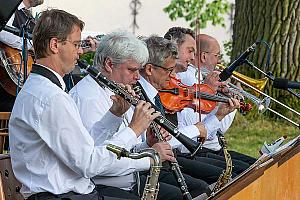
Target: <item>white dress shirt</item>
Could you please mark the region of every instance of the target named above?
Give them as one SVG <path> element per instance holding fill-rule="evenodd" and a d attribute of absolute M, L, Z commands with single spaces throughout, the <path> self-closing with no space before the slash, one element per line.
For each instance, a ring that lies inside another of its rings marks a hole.
<path fill-rule="evenodd" d="M 127 111 L 122 118 L 113 115 L 109 110 L 112 105 L 112 101 L 109 97 L 114 94 L 107 88 L 101 87 L 89 74 L 72 88 L 69 93 L 76 103 L 84 125 L 90 132 L 91 135 L 94 139 L 96 144 L 101 145 L 105 139 L 109 139 L 115 135 L 117 131 L 124 133 L 118 135 L 122 138 L 128 134 L 134 134 L 133 130 L 127 126 L 131 120 L 133 114 L 133 110 L 132 108 Z M 134 174 L 128 174 L 123 176 L 109 176 L 111 177 L 97 176 L 93 178 L 93 179 L 96 184 L 100 184 L 118 187 L 125 190 L 130 190 L 135 183 Z M 135 137 L 132 141 L 124 146 L 122 146 L 129 150 L 134 147 L 138 149 L 148 147 L 145 143 L 145 136 L 143 135 L 138 138 Z M 135 169 L 138 171 L 148 170 L 150 167 L 150 158 L 143 158 L 136 161 L 133 166 L 126 166 Z M 117 168 L 124 168 L 122 165 Z"/>
<path fill-rule="evenodd" d="M 201 118 L 204 125 L 207 131 L 208 136 L 206 141 L 204 142 L 203 147 L 211 149 L 217 151 L 221 149 L 221 147 L 218 141 L 218 139 L 216 135 L 217 131 L 220 131 L 221 133 L 225 133 L 232 123 L 234 119 L 236 111 L 236 110 L 232 112 L 227 115 L 220 121 L 216 118 L 215 113 L 216 113 L 218 108 L 216 107 L 209 115 L 203 114 L 201 114 Z M 185 108 L 184 110 L 178 113 L 177 112 L 178 122 L 178 127 L 184 127 L 199 122 L 199 113 L 190 108 Z M 183 153 L 187 153 L 189 151 L 185 148 L 181 148 Z"/>
<path fill-rule="evenodd" d="M 17 36 L 11 33 L 4 30 L 0 31 L 0 41 L 9 46 L 13 48 L 17 48 L 17 49 L 21 50 L 23 45 L 23 41 L 22 37 Z M 13 14 L 9 20 L 6 25 L 12 27 L 13 27 L 13 23 L 15 16 L 15 14 Z M 22 1 L 18 8 L 18 10 L 19 10 L 26 7 Z M 30 42 L 30 40 L 28 40 L 27 43 L 27 48 L 30 49 L 32 48 L 32 46 Z"/>
<path fill-rule="evenodd" d="M 187 71 L 183 72 L 180 72 L 176 74 L 177 78 L 179 78 L 183 84 L 190 86 L 195 85 L 193 84 L 198 83 L 198 69 L 195 68 L 189 65 L 188 66 Z M 200 72 L 200 80 L 202 80 L 202 75 Z"/>
<path fill-rule="evenodd" d="M 219 121 L 215 115 L 217 111 L 218 107 L 216 107 L 213 111 L 208 114 L 201 114 L 201 118 L 204 125 L 207 131 L 207 139 L 203 146 L 216 151 L 221 149 L 216 134 L 218 130 L 225 133 L 232 123 L 236 114 L 236 110 L 227 115 L 220 121 Z M 178 126 L 181 127 L 189 126 L 198 122 L 199 122 L 199 113 L 190 108 L 184 108 L 182 111 L 177 113 L 178 122 Z M 179 73 L 178 74 L 182 82 L 183 83 L 190 86 L 198 82 L 196 75 L 198 75 L 197 71 L 194 67 L 188 66 L 188 71 Z M 188 150 L 183 147 L 181 152 L 187 152 Z M 200 72 L 200 80 L 202 80 L 202 75 Z"/>
<path fill-rule="evenodd" d="M 35 193 L 42 192 L 50 192 L 56 194 L 66 193 L 70 191 L 85 194 L 92 192 L 95 186 L 89 178 L 99 175 L 107 176 L 126 175 L 134 172 L 139 164 L 140 160 L 125 159 L 117 160 L 116 155 L 108 151 L 104 145 L 100 146 L 95 144 L 93 139 L 83 125 L 76 105 L 72 98 L 60 88 L 48 79 L 40 75 L 31 73 L 28 78 L 16 99 L 11 115 L 9 124 L 11 156 L 13 170 L 16 177 L 22 184 L 21 192 L 25 198 Z M 125 146 L 135 141 L 136 136 L 133 132 L 124 130 L 118 133 L 102 144 L 111 143 L 120 146 Z M 65 87 L 62 77 L 55 73 L 61 84 Z M 122 137 L 118 136 L 122 133 Z"/>

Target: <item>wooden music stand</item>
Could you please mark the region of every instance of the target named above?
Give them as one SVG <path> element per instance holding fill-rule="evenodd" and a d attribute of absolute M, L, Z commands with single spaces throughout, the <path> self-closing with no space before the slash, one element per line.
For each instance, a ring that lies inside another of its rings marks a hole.
<path fill-rule="evenodd" d="M 300 199 L 300 185 L 297 180 L 300 180 L 300 136 L 294 139 L 293 144 L 286 146 L 274 154 L 263 158 L 243 173 L 235 178 L 221 189 L 215 195 L 208 198 L 210 200 L 259 200 L 271 199 L 276 200 L 296 200 Z"/>

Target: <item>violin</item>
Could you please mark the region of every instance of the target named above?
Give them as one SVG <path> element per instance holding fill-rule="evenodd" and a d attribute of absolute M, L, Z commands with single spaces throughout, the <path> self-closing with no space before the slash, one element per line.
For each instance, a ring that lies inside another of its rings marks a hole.
<path fill-rule="evenodd" d="M 182 110 L 188 106 L 196 111 L 200 111 L 204 113 L 209 113 L 216 107 L 218 102 L 229 103 L 229 98 L 215 95 L 218 93 L 207 84 L 195 84 L 192 86 L 188 86 L 182 83 L 181 80 L 173 76 L 172 76 L 169 83 L 168 87 L 159 91 L 160 98 L 163 105 L 168 112 L 177 112 Z M 241 108 L 245 108 L 244 112 L 249 110 L 247 109 L 252 109 L 241 101 Z M 201 100 L 199 106 L 199 97 Z"/>

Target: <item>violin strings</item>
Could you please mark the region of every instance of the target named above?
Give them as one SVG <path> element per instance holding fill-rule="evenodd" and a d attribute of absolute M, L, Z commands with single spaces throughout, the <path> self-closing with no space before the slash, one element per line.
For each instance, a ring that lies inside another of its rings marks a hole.
<path fill-rule="evenodd" d="M 204 99 L 211 100 L 219 101 L 224 102 L 228 102 L 228 99 L 223 97 L 215 96 L 217 95 L 212 95 L 208 93 L 202 92 L 198 92 L 197 90 L 196 95 L 197 99 L 198 98 L 200 97 Z"/>

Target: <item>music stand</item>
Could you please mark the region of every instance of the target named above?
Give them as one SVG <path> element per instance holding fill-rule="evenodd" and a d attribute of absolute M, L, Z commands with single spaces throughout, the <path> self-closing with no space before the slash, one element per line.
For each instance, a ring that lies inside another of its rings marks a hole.
<path fill-rule="evenodd" d="M 23 0 L 0 0 L 0 31 L 2 31 L 9 20 L 10 18 L 16 10 L 22 1 Z"/>

